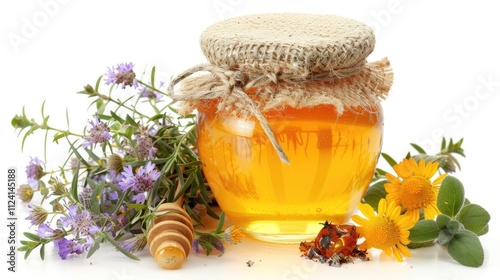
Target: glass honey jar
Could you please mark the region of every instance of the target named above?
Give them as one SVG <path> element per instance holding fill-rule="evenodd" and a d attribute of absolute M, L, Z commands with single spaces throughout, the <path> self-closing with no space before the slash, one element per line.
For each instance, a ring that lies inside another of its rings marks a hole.
<path fill-rule="evenodd" d="M 173 94 L 174 99 L 183 101 L 183 112 L 197 111 L 198 152 L 203 165 L 203 171 L 216 200 L 228 218 L 252 237 L 268 242 L 286 243 L 302 241 L 315 236 L 326 220 L 338 224 L 348 222 L 371 181 L 381 151 L 383 136 L 383 112 L 380 101 L 386 97 L 392 84 L 392 72 L 387 59 L 366 63 L 367 56 L 374 50 L 374 33 L 366 24 L 350 19 L 332 15 L 294 14 L 281 13 L 243 16 L 222 21 L 208 27 L 201 35 L 202 50 L 210 63 L 193 67 L 173 80 L 172 86 L 181 81 L 180 94 Z M 205 71 L 209 74 L 193 75 Z"/>

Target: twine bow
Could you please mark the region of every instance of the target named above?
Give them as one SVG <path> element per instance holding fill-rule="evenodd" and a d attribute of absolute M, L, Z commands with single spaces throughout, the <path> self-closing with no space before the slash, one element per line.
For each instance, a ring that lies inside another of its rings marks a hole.
<path fill-rule="evenodd" d="M 252 79 L 249 83 L 249 77 L 241 71 L 234 71 L 225 69 L 209 64 L 201 64 L 184 71 L 172 80 L 168 88 L 168 93 L 173 100 L 182 101 L 209 99 L 222 99 L 222 102 L 219 102 L 219 111 L 225 104 L 224 100 L 230 98 L 239 100 L 238 107 L 243 107 L 256 117 L 279 157 L 283 163 L 290 164 L 290 162 L 282 147 L 278 142 L 269 124 L 255 103 L 245 92 L 247 90 L 255 85 L 260 79 Z M 213 87 L 209 90 L 196 92 L 188 95 L 180 94 L 175 94 L 174 89 L 175 85 L 195 73 L 203 72 L 208 72 L 218 78 L 220 85 Z"/>
<path fill-rule="evenodd" d="M 305 94 L 303 85 L 321 81 L 330 83 L 321 89 L 315 88 L 316 97 L 305 102 L 310 106 L 321 104 L 332 104 L 336 106 L 339 113 L 341 113 L 344 105 L 351 106 L 367 106 L 374 103 L 379 98 L 383 98 L 387 93 L 392 83 L 392 72 L 388 60 L 385 58 L 379 61 L 367 63 L 363 60 L 354 65 L 344 68 L 314 73 L 290 73 L 254 72 L 239 70 L 231 70 L 211 64 L 201 64 L 185 70 L 172 80 L 168 88 L 168 93 L 173 100 L 186 102 L 200 100 L 219 99 L 217 107 L 218 111 L 230 111 L 233 105 L 241 113 L 247 113 L 257 118 L 267 137 L 283 163 L 291 164 L 282 147 L 278 142 L 268 122 L 262 113 L 257 102 L 245 93 L 252 88 L 258 88 L 266 93 L 275 86 L 289 85 L 295 93 L 303 93 L 310 98 L 309 93 Z M 191 77 L 188 82 L 184 80 L 182 94 L 175 94 L 174 87 L 181 81 L 198 72 L 208 72 L 212 75 L 205 75 L 197 77 Z M 278 94 L 272 93 L 270 103 L 279 102 Z M 350 81 L 345 77 L 355 77 L 357 82 Z M 335 92 L 337 96 L 330 93 Z M 327 93 L 325 97 L 321 95 Z"/>

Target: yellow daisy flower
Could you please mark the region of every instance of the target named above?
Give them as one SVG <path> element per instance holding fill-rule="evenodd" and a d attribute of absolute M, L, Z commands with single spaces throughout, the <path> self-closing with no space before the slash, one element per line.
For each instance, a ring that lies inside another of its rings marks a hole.
<path fill-rule="evenodd" d="M 388 202 L 395 202 L 396 205 L 400 205 L 405 215 L 415 222 L 420 219 L 420 210 L 423 209 L 425 219 L 432 219 L 439 214 L 436 203 L 438 191 L 442 181 L 447 174 L 441 175 L 432 182 L 430 180 L 435 174 L 439 166 L 439 162 L 431 162 L 426 164 L 424 159 L 420 159 L 418 165 L 414 158 L 403 159 L 403 161 L 392 168 L 397 173 L 398 177 L 388 173 L 387 172 L 386 177 L 389 182 L 384 185 L 387 194 L 386 198 Z"/>
<path fill-rule="evenodd" d="M 228 242 L 232 244 L 236 244 L 240 242 L 245 236 L 245 235 L 241 230 L 237 228 L 233 225 L 229 227 L 224 231 L 224 241 Z"/>
<path fill-rule="evenodd" d="M 361 237 L 365 238 L 364 242 L 359 245 L 359 248 L 363 250 L 371 248 L 376 248 L 382 250 L 389 256 L 393 255 L 397 261 L 402 262 L 403 260 L 402 255 L 410 258 L 411 254 L 406 245 L 410 243 L 409 237 L 410 233 L 409 230 L 414 226 L 414 222 L 410 220 L 407 216 L 401 215 L 401 207 L 392 202 L 388 204 L 385 199 L 380 199 L 378 206 L 378 216 L 370 205 L 366 204 L 358 203 L 358 207 L 361 212 L 366 218 L 366 219 L 356 215 L 352 215 L 352 220 L 360 226 L 357 229 Z"/>

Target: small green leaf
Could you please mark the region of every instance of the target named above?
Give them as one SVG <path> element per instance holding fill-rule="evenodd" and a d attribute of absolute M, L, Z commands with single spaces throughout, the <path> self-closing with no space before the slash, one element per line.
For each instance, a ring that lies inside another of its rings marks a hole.
<path fill-rule="evenodd" d="M 33 249 L 34 249 L 43 243 L 41 243 L 30 241 L 28 241 L 27 244 L 28 248 L 32 250 Z"/>
<path fill-rule="evenodd" d="M 215 231 L 217 233 L 222 232 L 223 224 L 224 226 L 225 216 L 225 212 L 221 212 L 219 221 Z"/>
<path fill-rule="evenodd" d="M 25 251 L 24 259 L 26 260 L 29 256 L 33 250 L 33 248 L 30 248 Z"/>
<path fill-rule="evenodd" d="M 75 201 L 79 202 L 78 187 L 78 179 L 80 167 L 80 161 L 78 161 L 77 166 L 74 171 L 70 192 L 72 196 Z"/>
<path fill-rule="evenodd" d="M 124 201 L 126 197 L 128 197 L 129 194 L 131 190 L 130 188 L 123 192 L 119 198 L 119 199 L 112 207 L 109 211 L 109 213 L 114 214 L 116 214 L 120 209 L 123 204 Z"/>
<path fill-rule="evenodd" d="M 53 137 L 53 142 L 57 143 L 58 145 L 58 140 L 65 137 L 66 135 L 66 133 L 60 132 L 56 133 Z"/>
<path fill-rule="evenodd" d="M 422 242 L 417 243 L 415 242 L 410 242 L 407 246 L 408 248 L 413 249 L 428 247 L 434 245 L 435 240 L 430 240 L 432 241 Z"/>
<path fill-rule="evenodd" d="M 151 87 L 155 87 L 155 76 L 156 70 L 155 66 L 153 66 L 151 72 Z"/>
<path fill-rule="evenodd" d="M 390 166 L 394 166 L 397 165 L 397 162 L 391 157 L 387 154 L 385 153 L 381 153 L 381 155 L 387 162 Z"/>
<path fill-rule="evenodd" d="M 427 154 L 424 149 L 419 146 L 419 145 L 412 143 L 409 144 L 415 149 L 415 150 L 421 154 Z"/>
<path fill-rule="evenodd" d="M 478 237 L 472 232 L 465 229 L 460 230 L 448 244 L 447 249 L 451 257 L 461 264 L 466 266 L 473 267 L 478 267 L 482 265 L 484 261 L 484 252 L 482 246 Z"/>
<path fill-rule="evenodd" d="M 487 224 L 485 227 L 477 232 L 476 233 L 477 236 L 481 236 L 487 233 L 488 233 L 489 229 L 489 227 Z"/>
<path fill-rule="evenodd" d="M 26 245 L 24 246 L 22 246 L 18 248 L 18 251 L 21 252 L 25 252 L 30 248 Z"/>
<path fill-rule="evenodd" d="M 24 115 L 22 116 L 17 115 L 11 120 L 11 124 L 14 128 L 19 129 L 23 129 L 32 125 L 32 121 L 31 123 Z"/>
<path fill-rule="evenodd" d="M 138 127 L 138 123 L 129 115 L 126 116 L 126 122 L 124 123 L 127 123 L 135 127 Z"/>
<path fill-rule="evenodd" d="M 45 256 L 45 243 L 43 244 L 42 245 L 40 249 L 40 254 L 41 260 L 44 260 Z"/>
<path fill-rule="evenodd" d="M 24 149 L 24 145 L 28 136 L 32 134 L 38 129 L 39 129 L 39 126 L 38 125 L 34 125 L 30 127 L 30 128 L 25 134 L 22 139 L 21 146 L 22 151 Z"/>
<path fill-rule="evenodd" d="M 444 136 L 441 143 L 441 150 L 445 150 L 446 148 L 446 140 Z"/>
<path fill-rule="evenodd" d="M 376 212 L 378 208 L 378 206 L 379 200 L 386 197 L 387 193 L 384 187 L 384 184 L 388 182 L 387 180 L 383 180 L 376 183 L 370 186 L 367 190 L 365 194 L 363 199 L 365 203 L 369 204 Z"/>
<path fill-rule="evenodd" d="M 126 126 L 126 128 L 123 134 L 124 134 L 126 138 L 131 139 L 133 134 L 133 130 L 134 131 L 132 126 Z"/>
<path fill-rule="evenodd" d="M 161 114 L 157 114 L 149 118 L 149 121 L 153 122 L 155 121 L 164 119 L 166 117 L 165 114 L 166 113 L 159 113 Z"/>
<path fill-rule="evenodd" d="M 123 119 L 114 112 L 112 111 L 110 111 L 110 113 L 114 120 L 118 121 L 119 123 L 123 123 L 126 121 Z"/>
<path fill-rule="evenodd" d="M 104 237 L 103 236 L 99 236 L 99 237 L 95 239 L 93 243 L 89 249 L 87 254 L 86 257 L 86 258 L 90 258 L 100 247 L 100 244 L 104 241 Z"/>
<path fill-rule="evenodd" d="M 476 204 L 469 204 L 462 208 L 462 209 L 457 216 L 457 220 L 463 224 L 465 228 L 475 233 L 477 233 L 483 229 L 488 223 L 490 219 L 490 215 L 485 209 L 480 206 Z"/>
<path fill-rule="evenodd" d="M 456 178 L 448 174 L 443 180 L 437 197 L 437 206 L 440 212 L 453 218 L 460 210 L 464 202 L 464 188 L 461 182 Z"/>
<path fill-rule="evenodd" d="M 69 131 L 70 127 L 70 123 L 68 111 L 68 108 L 66 108 L 66 120 L 67 128 Z"/>
<path fill-rule="evenodd" d="M 464 206 L 471 204 L 470 200 L 466 198 L 465 197 Z"/>
<path fill-rule="evenodd" d="M 28 238 L 32 240 L 37 242 L 41 242 L 43 241 L 42 237 L 39 236 L 35 234 L 27 232 L 22 233 Z"/>
<path fill-rule="evenodd" d="M 190 216 L 196 224 L 204 226 L 203 225 L 203 224 L 199 217 L 195 214 L 190 206 L 186 202 L 185 207 L 186 212 L 190 215 Z"/>
<path fill-rule="evenodd" d="M 434 240 L 438 237 L 440 230 L 437 224 L 434 220 L 421 220 L 417 221 L 412 229 L 410 229 L 410 234 L 409 239 L 411 242 L 418 243 L 426 242 Z"/>
<path fill-rule="evenodd" d="M 439 232 L 437 240 L 438 244 L 443 245 L 445 245 L 451 241 L 454 236 L 454 235 L 450 233 L 445 229 Z"/>
<path fill-rule="evenodd" d="M 136 256 L 132 254 L 126 250 L 115 241 L 107 232 L 103 232 L 102 235 L 105 240 L 109 242 L 119 251 L 131 259 L 139 261 L 140 259 Z"/>
<path fill-rule="evenodd" d="M 98 91 L 100 83 L 101 80 L 103 76 L 101 75 L 97 80 L 95 86 L 95 92 L 99 92 Z"/>
<path fill-rule="evenodd" d="M 439 228 L 441 229 L 446 228 L 446 226 L 451 219 L 450 217 L 442 214 L 439 214 L 436 218 L 436 222 Z"/>
<path fill-rule="evenodd" d="M 66 137 L 67 141 L 70 146 L 70 148 L 73 153 L 78 160 L 87 167 L 89 167 L 91 166 L 81 155 L 78 151 L 78 149 L 74 146 L 75 144 L 78 140 L 75 140 L 72 144 L 72 141 L 71 143 L 68 137 Z"/>
<path fill-rule="evenodd" d="M 449 233 L 453 235 L 455 234 L 462 228 L 460 222 L 459 222 L 456 220 L 450 220 L 446 226 L 446 229 Z"/>
<path fill-rule="evenodd" d="M 91 158 L 95 161 L 98 162 L 102 159 L 96 155 L 91 149 L 85 148 L 84 150 L 87 152 L 90 157 Z"/>
<path fill-rule="evenodd" d="M 134 204 L 130 203 L 132 204 L 127 204 L 127 207 L 131 209 L 137 209 L 142 210 L 147 208 L 147 205 L 143 204 Z"/>
<path fill-rule="evenodd" d="M 101 213 L 101 206 L 102 192 L 104 188 L 105 184 L 105 182 L 104 181 L 100 181 L 93 189 L 92 196 L 90 200 L 90 208 L 91 212 L 97 215 Z M 87 178 L 88 183 L 89 182 L 93 182 L 93 180 L 89 178 Z"/>
<path fill-rule="evenodd" d="M 142 212 L 141 211 L 137 211 L 135 215 L 134 215 L 132 219 L 131 217 L 131 222 L 129 222 L 133 225 L 138 222 L 141 218 L 143 218 L 142 214 L 141 216 Z"/>
<path fill-rule="evenodd" d="M 178 192 L 177 196 L 175 196 L 173 200 L 174 202 L 181 198 L 182 196 L 186 191 L 192 184 L 195 178 L 196 174 L 197 173 L 191 173 L 185 181 L 181 184 L 181 188 Z"/>

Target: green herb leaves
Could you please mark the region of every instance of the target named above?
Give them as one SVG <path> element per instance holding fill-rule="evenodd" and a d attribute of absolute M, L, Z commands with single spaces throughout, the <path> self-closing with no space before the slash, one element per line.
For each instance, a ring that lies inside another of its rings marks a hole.
<path fill-rule="evenodd" d="M 488 230 L 488 223 L 490 219 L 490 215 L 485 209 L 478 205 L 469 203 L 465 198 L 464 188 L 461 182 L 455 177 L 448 175 L 442 182 L 438 195 L 437 202 L 437 206 L 441 214 L 436 217 L 436 220 L 419 220 L 410 231 L 410 238 L 411 242 L 416 244 L 415 247 L 422 243 L 431 244 L 430 241 L 435 241 L 439 244 L 446 247 L 450 256 L 462 265 L 473 267 L 478 267 L 482 265 L 484 260 L 484 252 L 478 236 L 485 234 Z"/>
<path fill-rule="evenodd" d="M 465 195 L 464 187 L 460 181 L 454 177 L 448 175 L 443 181 L 440 190 L 438 194 L 437 202 L 437 206 L 440 212 L 453 218 L 459 211 L 464 203 Z"/>
<path fill-rule="evenodd" d="M 478 267 L 482 265 L 484 260 L 484 252 L 481 244 L 477 235 L 470 231 L 462 229 L 457 232 L 450 241 L 447 246 L 448 252 L 453 259 L 464 265 L 472 267 Z"/>

